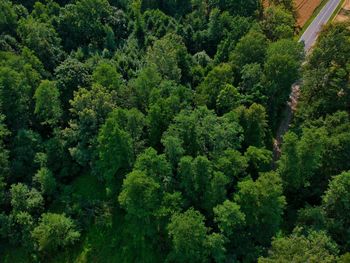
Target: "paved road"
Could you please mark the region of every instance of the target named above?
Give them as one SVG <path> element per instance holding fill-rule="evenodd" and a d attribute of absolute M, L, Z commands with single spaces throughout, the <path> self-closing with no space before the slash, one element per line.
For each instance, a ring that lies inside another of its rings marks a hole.
<path fill-rule="evenodd" d="M 305 51 L 309 51 L 316 41 L 318 36 L 318 34 L 322 28 L 322 26 L 326 24 L 329 20 L 341 1 L 342 0 L 329 0 L 328 2 L 323 8 L 318 15 L 309 26 L 305 32 L 303 34 L 299 40 L 299 42 L 304 41 L 305 45 Z"/>
<path fill-rule="evenodd" d="M 323 26 L 327 23 L 338 6 L 342 0 L 329 0 L 322 10 L 309 26 L 299 40 L 299 42 L 304 41 L 305 45 L 305 50 L 307 53 L 315 43 L 317 39 L 319 33 Z M 300 87 L 298 83 L 294 83 L 292 87 L 292 91 L 290 96 L 290 100 L 287 104 L 284 115 L 285 117 L 283 118 L 277 131 L 276 138 L 274 141 L 273 149 L 274 157 L 274 167 L 276 162 L 280 157 L 281 151 L 281 146 L 283 137 L 288 130 L 292 119 L 293 118 L 293 114 L 298 102 L 299 94 Z"/>

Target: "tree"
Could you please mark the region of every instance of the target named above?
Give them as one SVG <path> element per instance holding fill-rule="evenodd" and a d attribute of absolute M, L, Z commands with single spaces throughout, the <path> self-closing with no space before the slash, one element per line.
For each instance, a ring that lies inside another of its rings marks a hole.
<path fill-rule="evenodd" d="M 146 172 L 143 172 L 138 170 L 134 170 L 134 171 L 127 175 L 123 182 L 122 190 L 118 197 L 118 200 L 121 206 L 126 209 L 127 212 L 134 217 L 137 218 L 147 224 L 151 224 L 151 216 L 155 214 L 156 210 L 160 207 L 161 197 L 161 187 L 155 180 L 148 176 Z"/>
<path fill-rule="evenodd" d="M 248 169 L 246 170 L 253 178 L 257 178 L 260 172 L 267 172 L 271 170 L 271 167 L 273 159 L 273 152 L 264 148 L 258 148 L 254 146 L 249 146 L 244 154 L 244 156 L 248 162 Z"/>
<path fill-rule="evenodd" d="M 96 47 L 102 46 L 105 35 L 105 26 L 109 23 L 105 23 L 111 18 L 112 9 L 107 0 L 81 0 L 73 4 L 66 4 L 61 10 L 58 19 L 58 30 L 63 40 L 65 48 L 69 50 L 92 43 Z"/>
<path fill-rule="evenodd" d="M 0 57 L 2 61 L 0 68 L 0 103 L 2 112 L 6 117 L 6 124 L 11 131 L 17 131 L 18 129 L 27 127 L 32 116 L 30 116 L 30 112 L 32 112 L 31 103 L 31 98 L 33 95 L 33 89 L 39 85 L 40 78 L 38 73 L 28 64 L 21 59 L 9 53 L 1 53 Z"/>
<path fill-rule="evenodd" d="M 238 67 L 236 68 L 241 68 L 247 64 L 256 63 L 262 64 L 265 60 L 266 51 L 268 46 L 268 43 L 265 35 L 258 31 L 253 29 L 251 29 L 247 34 L 240 39 L 230 56 L 230 60 Z"/>
<path fill-rule="evenodd" d="M 302 46 L 295 41 L 287 39 L 282 39 L 269 45 L 267 52 L 267 56 L 264 68 L 267 85 L 269 85 L 269 89 L 268 93 L 270 100 L 269 104 L 270 106 L 270 117 L 275 121 L 277 112 L 282 112 L 288 99 L 291 91 L 292 84 L 298 80 L 302 58 L 304 53 Z"/>
<path fill-rule="evenodd" d="M 148 148 L 142 153 L 138 156 L 135 162 L 134 167 L 135 170 L 144 171 L 147 176 L 151 177 L 162 186 L 162 189 L 167 190 L 172 189 L 174 181 L 173 181 L 171 168 L 169 163 L 166 159 L 164 154 L 158 155 L 156 151 L 152 148 Z"/>
<path fill-rule="evenodd" d="M 158 236 L 162 231 L 161 221 L 158 218 L 158 213 L 162 206 L 163 191 L 161 185 L 153 178 L 145 172 L 134 169 L 131 173 L 127 174 L 125 179 L 123 181 L 122 189 L 118 197 L 119 204 L 126 210 L 127 214 L 128 225 L 132 234 L 131 237 L 132 242 L 127 246 L 138 250 L 145 246 L 145 242 L 158 246 L 160 241 Z"/>
<path fill-rule="evenodd" d="M 285 38 L 292 38 L 294 34 L 294 28 L 295 20 L 292 13 L 280 6 L 269 6 L 264 12 L 264 19 L 262 23 L 262 27 L 269 39 L 274 40 Z"/>
<path fill-rule="evenodd" d="M 42 209 L 43 203 L 43 198 L 41 195 L 35 188 L 29 189 L 27 185 L 20 183 L 15 184 L 11 185 L 10 193 L 11 197 L 11 204 L 14 213 L 23 212 L 28 212 L 30 213 L 37 212 Z"/>
<path fill-rule="evenodd" d="M 62 60 L 64 56 L 64 52 L 62 51 L 61 40 L 58 35 L 54 27 L 50 23 L 46 22 L 42 22 L 37 20 L 30 16 L 25 19 L 20 19 L 18 27 L 18 33 L 22 41 L 22 43 L 35 52 L 35 53 L 49 71 L 53 71 L 56 67 Z"/>
<path fill-rule="evenodd" d="M 265 108 L 261 105 L 254 103 L 248 109 L 243 106 L 238 107 L 234 110 L 235 114 L 236 114 L 240 124 L 244 130 L 244 146 L 246 147 L 250 146 L 261 147 L 265 146 L 265 142 L 266 136 L 268 132 L 268 125 L 267 114 Z"/>
<path fill-rule="evenodd" d="M 236 15 L 249 16 L 253 15 L 254 13 L 255 12 L 259 10 L 260 6 L 260 2 L 255 0 L 244 1 L 244 0 L 233 1 L 225 0 L 209 0 L 208 2 L 210 6 L 215 6 L 219 7 L 221 10 L 227 10 L 231 13 Z"/>
<path fill-rule="evenodd" d="M 241 81 L 239 85 L 239 91 L 244 95 L 244 99 L 248 103 L 252 102 L 266 104 L 267 97 L 265 88 L 263 86 L 263 80 L 264 76 L 262 68 L 260 64 L 256 63 L 247 64 L 242 68 L 240 73 L 241 75 Z"/>
<path fill-rule="evenodd" d="M 322 206 L 325 212 L 328 223 L 328 229 L 332 236 L 340 245 L 346 249 L 349 249 L 350 245 L 349 240 L 349 234 L 348 227 L 350 224 L 349 218 L 346 216 L 350 210 L 350 196 L 349 192 L 350 186 L 350 172 L 344 172 L 334 177 L 333 177 L 329 184 L 329 186 L 327 190 L 322 198 Z"/>
<path fill-rule="evenodd" d="M 145 135 L 144 133 L 144 129 L 146 125 L 145 116 L 141 112 L 134 108 L 128 110 L 119 108 L 114 110 L 109 115 L 110 118 L 114 118 L 118 123 L 119 126 L 131 136 L 132 142 L 133 155 L 136 156 L 141 153 L 144 148 L 144 139 Z"/>
<path fill-rule="evenodd" d="M 156 88 L 160 84 L 161 80 L 161 77 L 156 68 L 157 67 L 150 65 L 152 66 L 145 67 L 140 70 L 136 78 L 128 82 L 134 92 L 135 96 L 135 104 L 137 108 L 144 112 L 148 109 L 149 105 L 149 98 L 152 91 L 152 89 Z"/>
<path fill-rule="evenodd" d="M 161 143 L 161 139 L 162 135 L 166 130 L 169 126 L 175 116 L 179 113 L 182 108 L 190 107 L 192 100 L 193 95 L 191 90 L 186 87 L 177 85 L 172 81 L 163 81 L 157 89 L 153 89 L 150 95 L 149 101 L 150 105 L 147 117 L 148 135 L 149 145 L 159 150 L 162 149 Z"/>
<path fill-rule="evenodd" d="M 311 231 L 305 234 L 302 233 L 302 229 L 295 229 L 291 235 L 286 237 L 278 237 L 273 240 L 271 249 L 268 256 L 264 258 L 259 258 L 258 262 L 261 263 L 293 262 L 299 263 L 306 262 L 327 262 L 325 263 L 337 262 L 337 258 L 338 250 L 337 246 L 333 240 L 323 231 Z"/>
<path fill-rule="evenodd" d="M 93 82 L 111 90 L 113 90 L 118 91 L 120 87 L 122 84 L 122 80 L 121 76 L 117 71 L 116 67 L 113 65 L 105 62 L 101 62 L 101 63 L 97 65 L 93 72 L 92 77 Z"/>
<path fill-rule="evenodd" d="M 147 32 L 147 37 L 146 42 L 150 43 L 156 39 L 160 39 L 168 33 L 177 31 L 176 30 L 177 22 L 173 17 L 168 16 L 158 9 L 154 10 L 146 10 L 143 14 L 145 29 Z"/>
<path fill-rule="evenodd" d="M 215 214 L 214 221 L 217 223 L 220 230 L 226 237 L 230 238 L 243 228 L 245 224 L 245 214 L 241 213 L 240 206 L 233 202 L 228 200 L 221 204 L 214 207 L 214 216 Z"/>
<path fill-rule="evenodd" d="M 170 260 L 176 262 L 208 262 L 208 251 L 206 243 L 207 241 L 208 230 L 204 223 L 204 216 L 194 209 L 190 209 L 183 213 L 174 214 L 172 217 L 168 226 L 168 232 L 172 242 L 172 250 L 169 256 Z"/>
<path fill-rule="evenodd" d="M 73 98 L 74 92 L 80 87 L 88 87 L 90 82 L 90 73 L 88 67 L 84 64 L 74 58 L 69 57 L 59 65 L 55 70 L 55 78 L 57 82 L 57 87 L 60 92 L 62 105 L 65 115 L 68 115 L 68 110 L 70 106 L 69 101 Z M 65 116 L 67 120 L 68 116 Z"/>
<path fill-rule="evenodd" d="M 216 104 L 216 108 L 219 114 L 223 114 L 229 112 L 238 106 L 241 101 L 241 96 L 237 89 L 233 86 L 228 84 L 221 90 L 217 98 Z"/>
<path fill-rule="evenodd" d="M 38 164 L 35 163 L 34 160 L 37 153 L 42 151 L 42 138 L 38 133 L 31 130 L 24 130 L 20 129 L 17 133 L 14 139 L 12 147 L 10 154 L 11 164 L 11 173 L 16 181 L 20 179 L 22 181 L 29 182 L 32 176 L 38 168 Z"/>
<path fill-rule="evenodd" d="M 156 65 L 157 70 L 164 79 L 171 80 L 178 82 L 186 83 L 190 81 L 190 76 L 188 75 L 190 72 L 190 65 L 191 61 L 181 37 L 177 35 L 172 33 L 166 35 L 162 38 L 154 42 L 153 46 L 148 49 L 146 56 L 146 61 L 148 65 Z"/>
<path fill-rule="evenodd" d="M 316 119 L 322 116 L 335 113 L 337 111 L 345 111 L 348 109 L 350 98 L 349 86 L 348 82 L 349 76 L 349 67 L 347 66 L 349 59 L 349 46 L 343 44 L 347 42 L 350 35 L 350 31 L 344 23 L 336 23 L 324 28 L 320 35 L 316 48 L 312 53 L 305 68 L 303 76 L 303 91 L 300 97 L 300 106 L 299 115 L 304 119 Z"/>
<path fill-rule="evenodd" d="M 242 139 L 241 134 L 242 130 L 236 121 L 232 120 L 229 116 L 217 117 L 215 113 L 205 107 L 199 107 L 192 111 L 188 110 L 182 110 L 175 118 L 173 124 L 170 125 L 163 137 L 171 136 L 180 138 L 183 143 L 182 146 L 185 151 L 185 155 L 189 155 L 194 157 L 200 155 L 213 156 L 221 154 L 225 150 L 230 148 L 237 149 L 240 145 Z"/>
<path fill-rule="evenodd" d="M 55 252 L 59 249 L 64 248 L 77 242 L 80 238 L 80 234 L 75 225 L 73 220 L 63 214 L 48 213 L 44 213 L 41 217 L 38 226 L 34 228 L 32 232 L 32 236 L 37 245 L 37 249 L 41 252 L 46 253 L 50 253 Z"/>
<path fill-rule="evenodd" d="M 188 206 L 192 206 L 198 209 L 205 210 L 208 214 L 212 213 L 212 208 L 226 199 L 226 187 L 230 181 L 229 178 L 220 172 L 214 172 L 213 165 L 205 156 L 199 156 L 194 159 L 188 156 L 184 156 L 180 161 L 178 169 L 178 176 L 180 180 L 180 188 L 184 194 L 185 198 L 188 202 Z"/>
<path fill-rule="evenodd" d="M 33 178 L 33 182 L 37 183 L 39 185 L 41 193 L 48 196 L 52 196 L 54 193 L 56 189 L 57 185 L 56 180 L 51 171 L 45 167 L 41 167 L 43 168 L 40 168 Z"/>
<path fill-rule="evenodd" d="M 177 166 L 180 160 L 184 153 L 184 150 L 182 146 L 182 142 L 179 138 L 171 136 L 166 136 L 166 137 L 162 139 L 162 143 L 164 146 L 164 151 L 167 158 L 171 164 L 174 170 Z"/>
<path fill-rule="evenodd" d="M 249 178 L 238 183 L 238 190 L 234 197 L 234 202 L 240 206 L 241 212 L 245 215 L 246 227 L 244 230 L 243 235 L 240 234 L 241 242 L 237 238 L 238 247 L 240 251 L 246 258 L 255 257 L 260 246 L 265 247 L 269 246 L 271 239 L 277 232 L 282 222 L 283 211 L 286 204 L 285 196 L 283 196 L 282 181 L 278 174 L 274 172 L 261 174 L 260 177 L 255 181 Z"/>
<path fill-rule="evenodd" d="M 40 84 L 36 90 L 34 95 L 35 103 L 35 108 L 34 112 L 38 117 L 43 125 L 48 125 L 52 127 L 56 126 L 59 121 L 62 114 L 60 99 L 59 97 L 60 95 L 55 83 L 48 80 L 43 80 Z"/>
<path fill-rule="evenodd" d="M 210 109 L 215 109 L 217 104 L 218 97 L 221 91 L 226 88 L 228 84 L 232 85 L 233 81 L 233 74 L 232 67 L 228 64 L 222 64 L 217 66 L 209 72 L 207 76 L 201 84 L 197 87 L 196 96 L 196 101 L 198 105 L 206 105 Z"/>
<path fill-rule="evenodd" d="M 0 32 L 6 32 L 13 33 L 17 25 L 17 15 L 15 11 L 14 6 L 11 1 L 5 0 L 0 3 Z"/>
<path fill-rule="evenodd" d="M 214 160 L 216 169 L 222 172 L 223 173 L 230 179 L 231 183 L 238 181 L 245 173 L 245 171 L 248 166 L 248 159 L 239 152 L 239 151 L 231 149 L 228 149 L 223 152 Z"/>
<path fill-rule="evenodd" d="M 294 191 L 306 186 L 310 181 L 319 167 L 321 166 L 321 160 L 324 149 L 326 138 L 325 130 L 321 128 L 319 129 L 304 129 L 302 137 L 300 138 L 292 132 L 287 133 L 284 137 L 284 143 L 282 147 L 282 151 L 283 153 L 279 161 L 279 172 L 283 179 L 284 188 L 288 191 Z"/>
<path fill-rule="evenodd" d="M 10 172 L 9 152 L 6 148 L 5 141 L 10 134 L 10 133 L 5 124 L 4 125 L 5 116 L 0 113 L 0 204 L 1 206 L 5 199 L 5 188 L 7 179 Z"/>
<path fill-rule="evenodd" d="M 98 135 L 98 144 L 97 149 L 98 159 L 96 164 L 99 170 L 98 171 L 103 175 L 106 180 L 110 183 L 113 178 L 118 174 L 128 170 L 131 166 L 134 159 L 132 145 L 132 139 L 129 133 L 123 130 L 119 125 L 118 120 L 114 118 L 114 115 L 111 115 L 106 121 L 104 125 L 102 126 Z"/>
<path fill-rule="evenodd" d="M 70 110 L 72 117 L 69 123 L 69 127 L 65 129 L 65 134 L 71 146 L 69 150 L 74 160 L 76 160 L 82 167 L 94 161 L 94 154 L 97 143 L 97 135 L 101 127 L 104 123 L 109 113 L 113 111 L 116 107 L 116 91 L 108 89 L 97 84 L 94 84 L 92 89 L 80 88 L 78 91 L 74 92 L 74 99 L 70 101 L 72 107 Z"/>

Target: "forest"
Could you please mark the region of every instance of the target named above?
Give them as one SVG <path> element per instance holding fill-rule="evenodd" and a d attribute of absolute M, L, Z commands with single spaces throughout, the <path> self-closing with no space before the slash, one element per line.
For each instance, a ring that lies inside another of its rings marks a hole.
<path fill-rule="evenodd" d="M 33 262 L 70 263 L 98 262 L 105 263 L 227 263 L 250 262 L 269 263 L 306 262 L 345 263 L 350 261 L 350 27 L 348 23 L 330 23 L 324 27 L 311 53 L 305 53 L 303 44 L 297 41 L 300 30 L 296 25 L 297 14 L 292 0 L 217 0 L 0 0 L 0 262 L 9 263 Z M 291 124 L 277 153 L 274 147 L 280 123 L 285 117 L 285 109 L 294 83 L 301 83 L 299 102 Z"/>

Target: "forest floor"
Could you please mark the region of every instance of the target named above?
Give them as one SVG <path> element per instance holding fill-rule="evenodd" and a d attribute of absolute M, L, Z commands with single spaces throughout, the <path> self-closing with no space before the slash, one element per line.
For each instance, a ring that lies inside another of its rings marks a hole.
<path fill-rule="evenodd" d="M 350 0 L 346 0 L 344 3 L 344 4 L 335 18 L 334 21 L 339 22 L 341 22 L 350 21 Z"/>
<path fill-rule="evenodd" d="M 301 29 L 313 14 L 316 9 L 322 2 L 322 0 L 295 0 L 295 7 L 298 14 L 297 20 L 297 24 Z"/>

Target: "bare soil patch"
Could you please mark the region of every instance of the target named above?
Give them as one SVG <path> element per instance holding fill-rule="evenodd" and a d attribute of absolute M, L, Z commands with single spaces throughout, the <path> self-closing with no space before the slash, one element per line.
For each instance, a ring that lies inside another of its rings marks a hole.
<path fill-rule="evenodd" d="M 303 27 L 308 20 L 312 15 L 316 8 L 321 4 L 322 0 L 294 0 L 297 13 L 297 24 L 299 27 Z"/>
<path fill-rule="evenodd" d="M 335 20 L 333 21 L 340 22 L 350 21 L 350 0 L 346 0 L 344 3 L 344 4 L 335 18 Z"/>

